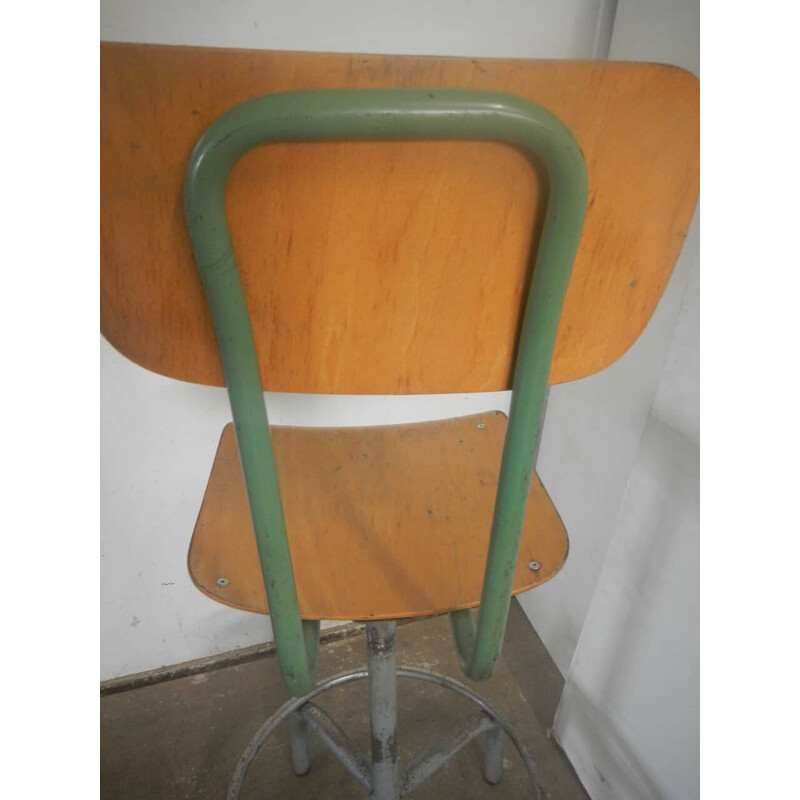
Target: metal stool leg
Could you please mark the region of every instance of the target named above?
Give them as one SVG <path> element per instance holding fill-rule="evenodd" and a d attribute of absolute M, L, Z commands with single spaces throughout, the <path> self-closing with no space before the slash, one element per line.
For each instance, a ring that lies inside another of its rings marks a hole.
<path fill-rule="evenodd" d="M 487 783 L 494 785 L 498 784 L 502 777 L 502 757 L 504 730 L 498 725 L 496 725 L 487 732 L 485 738 L 483 776 Z"/>
<path fill-rule="evenodd" d="M 396 622 L 369 622 L 366 630 L 368 659 L 370 716 L 372 751 L 372 797 L 376 800 L 399 800 L 399 791 L 396 741 L 396 724 L 397 720 L 395 644 Z"/>
<path fill-rule="evenodd" d="M 395 800 L 408 796 L 470 742 L 482 735 L 486 736 L 483 773 L 488 783 L 498 783 L 502 770 L 502 739 L 505 734 L 520 756 L 530 781 L 530 794 L 524 795 L 532 800 L 543 800 L 536 778 L 536 765 L 530 753 L 502 716 L 469 688 L 451 677 L 415 668 L 395 667 L 395 625 L 392 621 L 367 624 L 368 668 L 342 673 L 322 681 L 307 695 L 289 700 L 261 726 L 240 758 L 229 785 L 227 800 L 237 800 L 250 765 L 267 738 L 285 720 L 295 727 L 290 733 L 293 765 L 295 772 L 307 762 L 306 730 L 314 732 L 374 800 Z M 481 712 L 460 722 L 453 735 L 414 758 L 399 775 L 396 747 L 396 681 L 397 677 L 430 683 L 455 692 L 476 705 Z M 342 730 L 312 701 L 327 690 L 366 678 L 369 683 L 370 715 L 372 734 L 372 763 L 354 747 Z"/>
<path fill-rule="evenodd" d="M 300 776 L 304 776 L 310 771 L 310 761 L 308 751 L 308 739 L 307 737 L 308 725 L 306 721 L 301 715 L 299 711 L 291 713 L 288 721 L 292 767 L 294 774 Z"/>

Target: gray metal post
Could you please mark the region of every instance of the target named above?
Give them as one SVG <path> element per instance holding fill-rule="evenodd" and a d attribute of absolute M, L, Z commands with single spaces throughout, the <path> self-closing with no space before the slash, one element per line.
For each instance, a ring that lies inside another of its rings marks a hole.
<path fill-rule="evenodd" d="M 366 631 L 369 680 L 369 696 L 373 771 L 372 780 L 374 800 L 398 800 L 399 794 L 396 741 L 396 725 L 397 721 L 395 643 L 396 623 L 392 621 L 368 622 Z"/>
<path fill-rule="evenodd" d="M 495 785 L 499 783 L 502 777 L 502 751 L 504 732 L 500 725 L 496 725 L 487 732 L 485 737 L 483 775 L 485 780 L 490 784 Z"/>
<path fill-rule="evenodd" d="M 292 767 L 294 773 L 299 776 L 303 776 L 307 774 L 310 769 L 310 761 L 308 751 L 307 730 L 308 726 L 306 720 L 296 711 L 291 714 L 288 721 Z"/>

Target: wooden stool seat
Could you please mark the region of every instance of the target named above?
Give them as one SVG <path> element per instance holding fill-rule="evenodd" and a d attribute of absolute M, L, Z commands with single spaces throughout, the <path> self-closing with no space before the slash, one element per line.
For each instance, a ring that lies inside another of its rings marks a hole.
<path fill-rule="evenodd" d="M 305 619 L 392 619 L 442 613 L 479 604 L 507 418 L 499 411 L 447 420 L 403 425 L 354 428 L 271 428 L 301 614 Z M 188 569 L 197 587 L 212 599 L 249 611 L 268 614 L 268 610 L 232 422 L 224 428 L 190 548 Z M 533 478 L 512 593 L 521 593 L 555 576 L 567 558 L 567 532 L 537 475 Z M 539 569 L 531 570 L 529 562 L 539 562 Z"/>

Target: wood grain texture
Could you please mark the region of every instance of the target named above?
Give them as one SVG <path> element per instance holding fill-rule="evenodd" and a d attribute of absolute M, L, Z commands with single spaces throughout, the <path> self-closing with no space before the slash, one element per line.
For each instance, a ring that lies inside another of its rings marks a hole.
<path fill-rule="evenodd" d="M 436 422 L 364 428 L 271 428 L 301 613 L 304 618 L 339 620 L 412 617 L 476 606 L 479 602 L 506 424 L 503 413 L 495 412 Z M 189 571 L 195 584 L 212 599 L 246 610 L 267 614 L 266 599 L 232 423 L 224 429 L 189 552 Z M 533 479 L 513 590 L 515 594 L 539 585 L 557 573 L 566 559 L 568 544 L 565 528 L 539 479 Z M 538 573 L 527 566 L 534 559 L 542 564 Z M 227 578 L 228 586 L 219 588 L 217 578 Z"/>
<path fill-rule="evenodd" d="M 182 177 L 191 149 L 203 130 L 220 114 L 237 103 L 266 93 L 303 88 L 368 87 L 461 87 L 507 91 L 543 104 L 572 129 L 587 159 L 590 185 L 587 220 L 560 326 L 550 379 L 553 384 L 582 377 L 610 365 L 638 338 L 664 290 L 689 225 L 698 192 L 698 83 L 678 68 L 650 64 L 286 53 L 103 43 L 101 53 L 101 327 L 110 344 L 143 367 L 180 379 L 221 386 L 222 376 L 211 323 L 191 254 L 181 210 Z M 268 145 L 249 154 L 236 167 L 228 185 L 229 216 L 255 332 L 265 390 L 300 392 L 393 393 L 484 391 L 509 388 L 519 318 L 546 197 L 546 185 L 536 165 L 512 147 L 492 143 L 368 142 Z"/>

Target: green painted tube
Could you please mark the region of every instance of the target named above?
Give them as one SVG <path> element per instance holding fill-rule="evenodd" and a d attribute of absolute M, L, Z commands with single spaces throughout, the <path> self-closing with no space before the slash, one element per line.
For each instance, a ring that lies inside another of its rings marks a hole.
<path fill-rule="evenodd" d="M 249 149 L 271 142 L 342 140 L 461 139 L 502 141 L 524 147 L 540 158 L 547 172 L 549 187 L 548 208 L 524 318 L 515 371 L 510 418 L 504 450 L 477 629 L 469 612 L 453 612 L 451 622 L 463 669 L 468 676 L 483 680 L 492 674 L 502 643 L 557 325 L 583 223 L 587 193 L 586 167 L 578 146 L 566 127 L 545 109 L 512 95 L 470 90 L 310 90 L 269 95 L 243 103 L 222 115 L 207 129 L 191 154 L 184 185 L 184 209 L 195 257 L 212 312 L 232 410 L 282 675 L 288 689 L 299 697 L 313 686 L 319 623 L 301 622 L 256 352 L 225 211 L 225 184 L 233 166 Z"/>
<path fill-rule="evenodd" d="M 541 134 L 558 142 L 558 146 L 544 147 L 532 135 L 530 145 L 541 157 L 547 171 L 549 186 L 548 206 L 522 326 L 513 379 L 511 404 L 494 512 L 492 528 L 476 631 L 470 609 L 452 612 L 450 619 L 462 669 L 473 680 L 486 680 L 492 675 L 502 648 L 519 545 L 542 421 L 550 368 L 559 320 L 581 233 L 587 204 L 588 184 L 585 162 L 578 146 L 569 131 L 551 116 L 550 123 L 541 129 Z"/>

